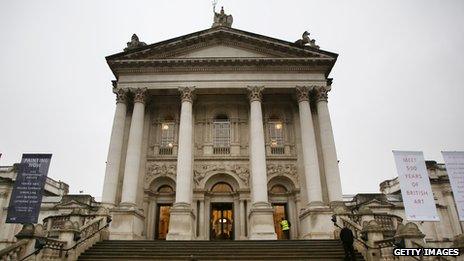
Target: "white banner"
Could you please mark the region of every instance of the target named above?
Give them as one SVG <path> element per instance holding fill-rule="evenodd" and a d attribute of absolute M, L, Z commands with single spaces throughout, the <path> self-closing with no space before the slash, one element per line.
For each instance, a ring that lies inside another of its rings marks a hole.
<path fill-rule="evenodd" d="M 437 213 L 434 197 L 432 191 L 428 174 L 425 163 L 424 157 L 422 152 L 408 151 L 393 151 L 394 156 L 399 178 L 401 191 L 407 220 L 414 221 L 439 221 L 439 217 Z"/>
<path fill-rule="evenodd" d="M 449 151 L 450 152 L 443 151 L 442 154 L 445 162 L 446 168 L 447 173 L 449 178 L 453 193 L 454 198 L 458 212 L 460 221 L 464 221 L 464 151 L 457 151 L 453 152 Z"/>

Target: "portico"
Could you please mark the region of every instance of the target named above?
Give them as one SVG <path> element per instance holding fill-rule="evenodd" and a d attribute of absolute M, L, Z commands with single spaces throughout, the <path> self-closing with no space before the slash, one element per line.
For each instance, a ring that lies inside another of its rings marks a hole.
<path fill-rule="evenodd" d="M 327 103 L 327 93 L 331 90 L 332 80 L 327 77 L 338 55 L 311 46 L 299 45 L 234 29 L 227 24 L 148 46 L 134 37 L 124 52 L 107 57 L 107 61 L 117 78 L 114 85 L 117 101 L 104 184 L 103 201 L 112 211 L 114 220 L 110 232 L 110 238 L 118 239 L 157 238 L 164 237 L 168 240 L 187 240 L 220 238 L 237 239 L 277 239 L 279 234 L 276 218 L 283 215 L 292 222 L 292 238 L 331 238 L 332 233 L 326 221 L 341 198 L 341 187 L 333 135 Z"/>

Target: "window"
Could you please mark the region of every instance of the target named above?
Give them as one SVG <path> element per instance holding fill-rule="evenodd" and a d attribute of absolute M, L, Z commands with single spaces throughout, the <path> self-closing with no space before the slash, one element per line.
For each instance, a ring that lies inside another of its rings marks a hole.
<path fill-rule="evenodd" d="M 285 153 L 284 148 L 284 142 L 283 129 L 284 125 L 283 125 L 282 121 L 274 119 L 270 119 L 268 123 L 269 136 L 271 149 L 271 154 L 283 154 Z"/>
<path fill-rule="evenodd" d="M 214 119 L 213 124 L 213 153 L 216 154 L 229 154 L 230 152 L 230 122 L 227 116 L 225 115 L 219 115 Z"/>
<path fill-rule="evenodd" d="M 174 134 L 175 126 L 174 122 L 165 122 L 161 124 L 161 142 L 159 152 L 160 155 L 172 155 L 172 149 L 174 145 Z"/>

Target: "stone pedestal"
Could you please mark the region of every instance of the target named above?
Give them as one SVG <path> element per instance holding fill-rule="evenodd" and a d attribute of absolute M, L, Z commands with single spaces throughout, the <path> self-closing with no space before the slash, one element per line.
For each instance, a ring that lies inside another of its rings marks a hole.
<path fill-rule="evenodd" d="M 170 211 L 170 219 L 169 232 L 166 239 L 169 240 L 193 240 L 195 233 L 195 229 L 194 223 L 195 217 L 191 208 L 190 209 L 190 204 L 180 202 L 174 204 Z"/>
<path fill-rule="evenodd" d="M 278 238 L 275 232 L 273 216 L 273 209 L 269 203 L 263 202 L 258 202 L 253 204 L 250 210 L 249 218 L 250 222 L 250 240 L 274 240 Z"/>
<path fill-rule="evenodd" d="M 110 211 L 112 217 L 112 221 L 110 224 L 110 231 L 109 240 L 138 240 L 145 239 L 142 234 L 144 227 L 144 220 L 145 218 L 142 212 L 134 208 L 128 208 L 118 207 L 120 208 L 115 208 Z"/>
<path fill-rule="evenodd" d="M 300 239 L 334 239 L 334 227 L 331 218 L 334 212 L 328 207 L 320 206 L 322 207 L 310 207 L 299 214 L 301 234 L 300 232 Z"/>

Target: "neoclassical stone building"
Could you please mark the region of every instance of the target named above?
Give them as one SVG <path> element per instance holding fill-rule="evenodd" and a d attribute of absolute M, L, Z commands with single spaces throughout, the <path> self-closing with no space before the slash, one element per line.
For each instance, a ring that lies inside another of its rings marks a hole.
<path fill-rule="evenodd" d="M 283 216 L 291 221 L 291 237 L 295 239 L 333 238 L 333 225 L 330 220 L 333 210 L 342 200 L 341 186 L 334 140 L 328 106 L 328 96 L 332 83 L 329 74 L 337 59 L 337 54 L 319 49 L 306 31 L 303 38 L 294 43 L 236 29 L 231 27 L 232 18 L 222 12 L 216 14 L 212 28 L 149 45 L 141 42 L 135 34 L 124 51 L 107 57 L 107 61 L 116 78 L 112 88 L 116 96 L 116 107 L 105 176 L 102 203 L 111 208 L 113 219 L 110 229 L 110 239 L 166 239 L 170 240 L 221 239 L 274 239 L 282 237 L 278 223 Z"/>

